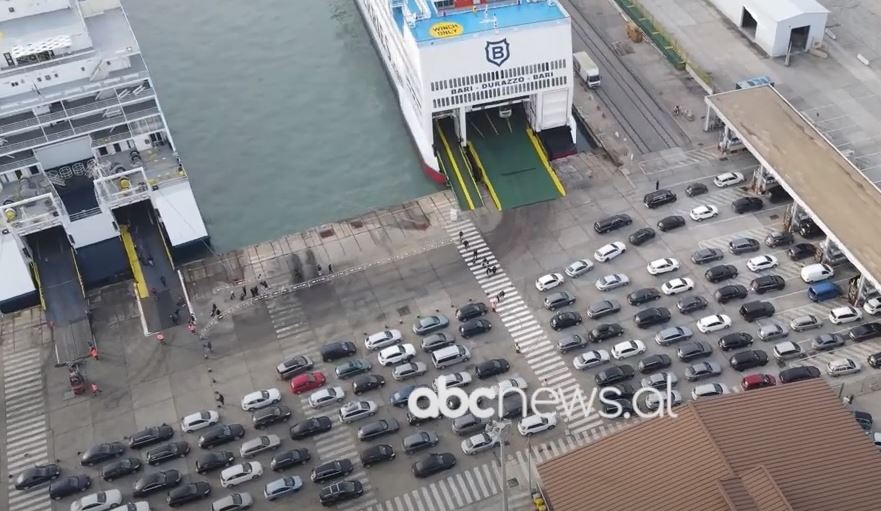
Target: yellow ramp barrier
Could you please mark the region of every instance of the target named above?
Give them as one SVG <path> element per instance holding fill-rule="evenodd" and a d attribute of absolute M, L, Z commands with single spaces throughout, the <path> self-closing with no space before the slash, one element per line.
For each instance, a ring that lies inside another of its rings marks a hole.
<path fill-rule="evenodd" d="M 470 140 L 467 144 L 468 149 L 474 160 L 481 174 L 483 180 L 497 209 L 501 211 L 501 204 L 499 199 L 488 176 L 476 150 Z"/>
<path fill-rule="evenodd" d="M 42 284 L 39 276 L 39 272 L 37 266 L 34 262 L 31 262 L 30 265 L 34 276 L 37 283 L 38 292 L 42 310 L 46 311 L 46 305 L 44 297 Z"/>
<path fill-rule="evenodd" d="M 564 187 L 557 177 L 556 173 L 550 165 L 548 159 L 540 142 L 532 129 L 527 126 L 526 131 L 528 136 L 536 152 L 539 156 L 544 167 L 561 196 L 565 196 L 566 194 Z"/>
<path fill-rule="evenodd" d="M 451 148 L 449 142 L 448 142 L 438 121 L 435 120 L 436 128 L 439 132 L 442 143 L 452 165 L 454 174 L 455 174 L 457 181 L 461 187 L 469 210 L 474 210 L 474 204 L 472 199 L 469 194 L 459 168 L 457 164 Z"/>
<path fill-rule="evenodd" d="M 134 275 L 138 297 L 142 299 L 149 297 L 149 292 L 133 240 L 129 231 L 127 225 L 120 225 L 120 233 L 127 256 Z"/>

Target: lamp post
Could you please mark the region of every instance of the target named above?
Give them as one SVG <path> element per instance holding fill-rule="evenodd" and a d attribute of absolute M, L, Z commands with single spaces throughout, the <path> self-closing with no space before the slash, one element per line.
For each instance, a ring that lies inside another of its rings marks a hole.
<path fill-rule="evenodd" d="M 486 428 L 488 434 L 492 437 L 497 439 L 499 443 L 500 471 L 500 478 L 501 476 L 500 486 L 502 490 L 502 511 L 508 511 L 508 499 L 506 479 L 505 445 L 507 440 L 508 429 L 512 423 L 508 420 L 501 421 L 494 421 L 490 424 Z"/>

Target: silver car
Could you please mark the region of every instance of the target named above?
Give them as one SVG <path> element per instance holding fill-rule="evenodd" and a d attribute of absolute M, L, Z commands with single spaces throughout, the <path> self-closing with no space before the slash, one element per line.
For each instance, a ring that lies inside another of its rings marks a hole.
<path fill-rule="evenodd" d="M 672 388 L 678 384 L 678 378 L 674 373 L 670 373 L 663 371 L 644 377 L 641 381 L 641 387 L 646 388 L 653 388 L 661 390 L 666 390 L 668 379 Z"/>
<path fill-rule="evenodd" d="M 476 454 L 494 448 L 499 442 L 493 437 L 486 433 L 480 433 L 466 439 L 461 442 L 461 447 L 464 453 L 468 455 Z"/>
<path fill-rule="evenodd" d="M 790 323 L 790 328 L 794 331 L 801 332 L 822 327 L 822 320 L 811 314 L 807 314 L 794 318 Z"/>
<path fill-rule="evenodd" d="M 595 303 L 588 307 L 587 312 L 588 317 L 592 319 L 598 319 L 620 311 L 621 307 L 620 303 L 614 300 L 602 300 Z"/>
<path fill-rule="evenodd" d="M 720 375 L 722 371 L 721 367 L 718 363 L 711 361 L 701 361 L 703 362 L 696 363 L 686 368 L 685 372 L 685 376 L 688 381 L 693 382 Z"/>
<path fill-rule="evenodd" d="M 397 381 L 402 381 L 411 378 L 420 376 L 426 373 L 427 369 L 427 364 L 417 361 L 415 362 L 409 362 L 395 366 L 393 370 L 393 379 Z"/>
<path fill-rule="evenodd" d="M 661 346 L 666 346 L 690 339 L 693 335 L 693 332 L 690 328 L 677 326 L 678 327 L 671 327 L 661 330 L 655 337 L 656 343 Z"/>
<path fill-rule="evenodd" d="M 250 508 L 253 504 L 253 500 L 250 494 L 246 492 L 240 493 L 233 493 L 227 496 L 213 502 L 211 507 L 211 511 L 242 511 Z"/>
<path fill-rule="evenodd" d="M 593 268 L 593 263 L 590 261 L 582 259 L 573 262 L 568 265 L 564 270 L 566 274 L 570 277 L 576 278 L 588 272 Z"/>
<path fill-rule="evenodd" d="M 274 434 L 265 435 L 243 442 L 240 449 L 240 456 L 247 458 L 253 457 L 258 454 L 268 450 L 277 449 L 281 443 L 280 438 Z"/>
<path fill-rule="evenodd" d="M 613 274 L 605 275 L 597 280 L 595 284 L 596 288 L 600 291 L 607 291 L 619 288 L 631 284 L 628 276 L 622 273 L 615 273 Z"/>
<path fill-rule="evenodd" d="M 300 476 L 287 476 L 275 480 L 265 485 L 264 492 L 264 496 L 268 501 L 272 501 L 282 497 L 292 495 L 299 491 L 303 486 L 303 482 Z"/>
<path fill-rule="evenodd" d="M 763 341 L 770 341 L 787 337 L 789 333 L 788 329 L 783 325 L 775 321 L 766 321 L 757 323 L 759 324 L 758 336 Z"/>

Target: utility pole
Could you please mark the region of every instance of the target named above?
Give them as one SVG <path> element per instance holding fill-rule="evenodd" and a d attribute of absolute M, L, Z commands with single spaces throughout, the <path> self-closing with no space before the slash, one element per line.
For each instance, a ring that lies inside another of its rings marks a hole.
<path fill-rule="evenodd" d="M 506 471 L 505 446 L 507 439 L 508 429 L 512 423 L 508 420 L 494 421 L 487 426 L 487 432 L 490 436 L 498 439 L 499 444 L 500 472 L 501 479 L 500 484 L 502 491 L 502 511 L 508 511 L 508 497 Z"/>
<path fill-rule="evenodd" d="M 531 494 L 533 490 L 532 485 L 532 462 L 531 439 L 531 435 L 527 437 L 527 468 L 528 484 L 528 488 Z"/>

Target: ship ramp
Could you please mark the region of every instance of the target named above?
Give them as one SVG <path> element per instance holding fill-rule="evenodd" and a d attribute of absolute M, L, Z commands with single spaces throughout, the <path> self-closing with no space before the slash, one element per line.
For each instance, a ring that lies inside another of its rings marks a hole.
<path fill-rule="evenodd" d="M 468 148 L 470 156 L 490 194 L 496 207 L 501 210 L 514 208 L 555 199 L 565 195 L 565 190 L 551 167 L 544 149 L 536 134 L 532 131 L 521 104 L 510 107 L 510 116 L 504 117 L 500 116 L 499 108 L 480 110 L 468 113 Z"/>
<path fill-rule="evenodd" d="M 77 264 L 74 251 L 62 227 L 58 227 L 28 235 L 26 239 L 33 253 L 35 263 L 34 274 L 37 281 L 41 300 L 51 331 L 58 363 L 72 362 L 88 356 L 90 345 L 94 339 L 89 320 L 88 308 L 83 283 Z"/>
<path fill-rule="evenodd" d="M 453 191 L 462 210 L 471 210 L 483 206 L 483 201 L 475 179 L 473 170 L 456 133 L 453 119 L 448 117 L 434 120 L 434 148 L 442 171 L 445 175 L 449 184 Z"/>

